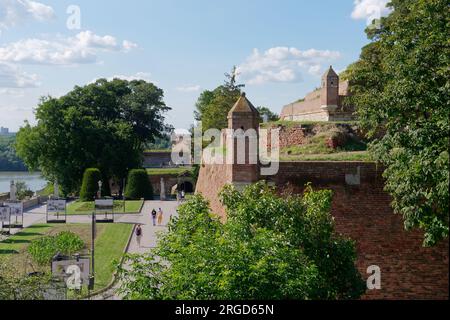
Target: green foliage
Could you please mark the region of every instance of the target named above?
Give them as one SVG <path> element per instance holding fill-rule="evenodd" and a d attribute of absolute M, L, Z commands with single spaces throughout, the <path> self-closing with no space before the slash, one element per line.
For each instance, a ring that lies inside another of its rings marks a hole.
<path fill-rule="evenodd" d="M 26 183 L 22 181 L 17 181 L 15 185 L 16 187 L 16 193 L 17 197 L 19 200 L 23 200 L 27 197 L 29 197 L 33 196 L 34 192 L 30 190 Z"/>
<path fill-rule="evenodd" d="M 17 270 L 13 269 L 0 260 L 0 301 L 5 300 L 13 301 L 38 300 L 44 300 L 44 294 L 45 290 L 50 288 L 51 280 L 51 275 L 47 274 L 40 275 L 24 276 L 17 273 Z"/>
<path fill-rule="evenodd" d="M 260 115 L 260 122 L 262 123 L 264 119 L 264 116 L 267 116 L 267 120 L 270 122 L 278 121 L 280 119 L 279 115 L 278 115 L 270 110 L 269 108 L 259 106 L 261 107 L 257 107 L 257 109 Z"/>
<path fill-rule="evenodd" d="M 36 109 L 37 126 L 26 125 L 18 132 L 16 145 L 17 153 L 31 169 L 41 169 L 43 176 L 49 181 L 58 181 L 65 195 L 79 190 L 83 173 L 86 168 L 93 167 L 99 168 L 106 177 L 114 178 L 119 181 L 126 177 L 127 169 L 142 165 L 142 152 L 149 143 L 154 143 L 156 137 L 163 137 L 169 128 L 164 124 L 164 113 L 169 110 L 163 100 L 163 91 L 153 84 L 141 80 L 129 81 L 117 79 L 110 81 L 101 78 L 94 83 L 81 87 L 77 87 L 61 98 L 43 97 Z"/>
<path fill-rule="evenodd" d="M 17 155 L 14 146 L 15 140 L 15 136 L 0 136 L 0 171 L 27 171 L 27 168 L 21 159 Z"/>
<path fill-rule="evenodd" d="M 168 233 L 162 235 L 155 250 L 148 254 L 127 256 L 124 269 L 119 267 L 120 291 L 126 299 L 203 299 L 207 300 L 216 299 L 230 300 L 251 299 L 355 299 L 364 293 L 365 285 L 354 264 L 356 257 L 353 243 L 335 234 L 333 221 L 330 213 L 331 191 L 314 191 L 309 187 L 303 197 L 279 198 L 272 189 L 262 182 L 248 187 L 241 193 L 228 185 L 221 194 L 221 198 L 227 209 L 229 219 L 223 224 L 210 210 L 207 201 L 200 195 L 193 196 L 187 203 L 179 207 L 179 216 L 171 222 Z"/>
<path fill-rule="evenodd" d="M 49 264 L 54 256 L 58 253 L 69 256 L 83 249 L 85 245 L 82 239 L 77 235 L 71 232 L 66 231 L 62 232 L 55 236 L 46 236 L 32 241 L 30 245 L 27 250 L 35 262 L 39 265 L 43 266 Z"/>
<path fill-rule="evenodd" d="M 129 172 L 125 193 L 125 196 L 127 199 L 138 200 L 142 198 L 149 200 L 153 199 L 153 191 L 151 183 L 150 183 L 148 175 L 145 169 L 134 169 Z"/>
<path fill-rule="evenodd" d="M 57 250 L 64 255 L 70 256 L 78 252 L 82 249 L 83 249 L 85 245 L 82 239 L 76 234 L 72 232 L 68 231 L 65 231 L 58 234 L 55 239 L 55 242 Z"/>
<path fill-rule="evenodd" d="M 448 237 L 449 227 L 449 100 L 450 85 L 448 75 L 450 55 L 448 49 L 448 28 L 449 24 L 448 1 L 442 0 L 393 0 L 391 4 L 393 11 L 388 17 L 381 19 L 381 29 L 369 28 L 367 33 L 372 42 L 362 49 L 360 60 L 350 66 L 345 75 L 350 80 L 353 96 L 349 101 L 358 107 L 357 112 L 362 125 L 368 131 L 370 136 L 377 138 L 370 147 L 375 159 L 381 162 L 385 167 L 386 189 L 393 196 L 393 207 L 396 212 L 403 214 L 406 229 L 421 228 L 425 233 L 424 245 L 434 245 L 439 241 Z"/>
<path fill-rule="evenodd" d="M 87 168 L 84 173 L 82 185 L 80 191 L 80 200 L 83 201 L 92 201 L 96 196 L 99 189 L 98 183 L 101 179 L 102 178 L 100 170 L 95 168 Z"/>
<path fill-rule="evenodd" d="M 227 117 L 230 110 L 239 98 L 241 94 L 241 89 L 244 86 L 236 83 L 236 68 L 233 68 L 232 74 L 225 74 L 227 79 L 224 84 L 211 91 L 207 90 L 202 92 L 196 103 L 196 110 L 194 113 L 195 119 L 202 122 L 202 127 L 203 133 L 209 129 L 216 129 L 220 130 L 226 128 L 228 125 Z"/>

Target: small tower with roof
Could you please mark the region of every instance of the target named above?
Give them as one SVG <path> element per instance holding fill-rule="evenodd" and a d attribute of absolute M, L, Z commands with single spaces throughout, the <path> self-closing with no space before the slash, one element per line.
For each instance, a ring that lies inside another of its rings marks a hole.
<path fill-rule="evenodd" d="M 335 112 L 338 107 L 339 101 L 339 77 L 333 69 L 331 65 L 330 67 L 323 76 L 322 78 L 321 101 L 321 108 L 329 113 Z"/>
<path fill-rule="evenodd" d="M 247 98 L 245 93 L 242 93 L 241 96 L 229 112 L 228 117 L 227 144 L 227 150 L 228 180 L 236 186 L 257 182 L 259 178 L 258 139 L 258 134 L 260 118 L 259 112 Z"/>

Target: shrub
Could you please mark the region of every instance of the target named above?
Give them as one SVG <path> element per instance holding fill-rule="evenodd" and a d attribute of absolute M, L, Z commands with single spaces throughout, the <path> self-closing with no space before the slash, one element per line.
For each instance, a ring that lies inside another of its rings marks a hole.
<path fill-rule="evenodd" d="M 129 172 L 125 193 L 125 196 L 127 199 L 138 200 L 142 198 L 149 200 L 153 199 L 153 191 L 152 186 L 149 180 L 147 172 L 143 169 L 134 169 Z"/>
<path fill-rule="evenodd" d="M 57 247 L 55 241 L 55 237 L 50 236 L 46 236 L 35 240 L 31 242 L 30 246 L 28 248 L 28 252 L 36 263 L 39 265 L 43 265 L 47 264 L 51 262 L 53 257 L 57 252 Z"/>
<path fill-rule="evenodd" d="M 83 201 L 92 201 L 93 199 L 96 195 L 98 191 L 98 183 L 102 178 L 102 176 L 99 169 L 93 168 L 89 168 L 84 172 L 82 184 L 80 192 L 80 200 Z"/>
<path fill-rule="evenodd" d="M 85 245 L 83 241 L 79 236 L 72 232 L 68 231 L 65 231 L 58 234 L 55 240 L 57 249 L 61 254 L 69 256 L 72 255 L 77 252 L 84 248 Z"/>
<path fill-rule="evenodd" d="M 28 252 L 36 263 L 39 265 L 44 265 L 49 264 L 54 256 L 58 253 L 69 256 L 79 251 L 84 248 L 85 244 L 81 238 L 77 235 L 71 232 L 66 231 L 60 233 L 55 236 L 46 236 L 32 241 L 28 248 Z"/>

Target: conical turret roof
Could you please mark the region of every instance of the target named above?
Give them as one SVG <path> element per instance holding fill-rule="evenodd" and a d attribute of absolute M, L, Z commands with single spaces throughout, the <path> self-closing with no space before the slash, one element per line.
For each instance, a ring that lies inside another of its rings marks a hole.
<path fill-rule="evenodd" d="M 253 105 L 246 97 L 246 96 L 245 92 L 243 92 L 238 100 L 232 108 L 229 113 L 230 116 L 234 113 L 253 113 L 258 114 L 257 110 Z"/>
<path fill-rule="evenodd" d="M 330 66 L 328 70 L 327 70 L 323 76 L 323 78 L 336 77 L 338 77 L 337 73 L 333 70 L 332 66 Z"/>

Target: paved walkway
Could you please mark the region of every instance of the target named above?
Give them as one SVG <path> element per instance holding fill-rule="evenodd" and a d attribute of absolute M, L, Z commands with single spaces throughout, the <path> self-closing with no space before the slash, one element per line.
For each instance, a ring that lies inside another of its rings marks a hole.
<path fill-rule="evenodd" d="M 141 247 L 138 245 L 135 232 L 132 237 L 127 253 L 135 253 L 142 254 L 150 250 L 156 246 L 157 242 L 157 233 L 166 231 L 170 216 L 177 217 L 176 209 L 180 204 L 176 201 L 146 201 L 140 214 L 115 214 L 115 223 L 122 223 L 141 224 L 143 232 L 141 242 Z M 35 224 L 46 223 L 46 204 L 28 210 L 24 214 L 24 226 L 25 228 Z M 99 300 L 119 300 L 116 291 L 117 285 L 99 296 L 92 298 Z M 67 223 L 91 223 L 91 217 L 88 215 L 71 215 L 67 217 Z M 154 208 L 157 212 L 160 207 L 163 212 L 163 218 L 162 225 L 153 226 L 151 212 Z M 12 234 L 20 232 L 20 229 L 13 229 Z"/>

